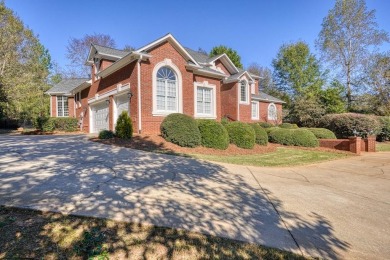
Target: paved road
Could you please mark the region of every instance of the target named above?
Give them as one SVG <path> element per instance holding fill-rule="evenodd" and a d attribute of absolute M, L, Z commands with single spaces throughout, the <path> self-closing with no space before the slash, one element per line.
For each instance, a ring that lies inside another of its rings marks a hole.
<path fill-rule="evenodd" d="M 287 168 L 263 168 L 216 164 L 180 157 L 156 154 L 104 145 L 90 142 L 83 136 L 24 136 L 0 135 L 0 204 L 122 220 L 140 222 L 185 229 L 253 242 L 309 255 L 330 258 L 389 259 L 390 252 L 390 153 L 376 153 L 308 166 Z"/>

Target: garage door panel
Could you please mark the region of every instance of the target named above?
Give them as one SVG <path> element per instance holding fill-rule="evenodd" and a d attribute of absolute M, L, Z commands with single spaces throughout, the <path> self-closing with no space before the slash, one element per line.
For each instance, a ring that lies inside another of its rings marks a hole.
<path fill-rule="evenodd" d="M 98 104 L 93 106 L 92 109 L 93 113 L 94 125 L 94 132 L 97 133 L 101 131 L 102 130 L 108 130 L 109 128 L 109 108 L 107 104 L 105 103 L 101 103 L 103 104 Z"/>
<path fill-rule="evenodd" d="M 116 114 L 115 125 L 117 120 L 117 119 L 122 112 L 125 111 L 129 114 L 129 99 L 127 95 L 123 95 L 115 98 L 116 102 Z"/>

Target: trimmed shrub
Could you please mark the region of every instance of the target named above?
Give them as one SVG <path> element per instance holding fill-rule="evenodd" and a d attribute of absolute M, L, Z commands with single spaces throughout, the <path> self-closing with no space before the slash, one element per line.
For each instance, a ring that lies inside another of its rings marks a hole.
<path fill-rule="evenodd" d="M 298 127 L 298 125 L 296 124 L 287 123 L 283 123 L 277 126 L 281 128 L 292 129 L 297 129 Z"/>
<path fill-rule="evenodd" d="M 99 133 L 98 138 L 101 139 L 110 139 L 114 137 L 114 133 L 112 131 L 108 130 L 101 130 Z"/>
<path fill-rule="evenodd" d="M 69 117 L 52 117 L 51 120 L 53 120 L 55 126 L 55 130 L 62 131 L 70 132 L 79 131 L 78 120 L 77 118 Z"/>
<path fill-rule="evenodd" d="M 254 147 L 255 141 L 255 130 L 248 124 L 236 121 L 237 122 L 232 122 L 226 125 L 225 127 L 229 135 L 230 140 L 231 141 L 229 142 L 234 144 L 238 147 L 247 149 L 251 149 Z"/>
<path fill-rule="evenodd" d="M 268 135 L 264 128 L 260 127 L 259 124 L 255 123 L 251 124 L 250 124 L 254 130 L 255 132 L 255 143 L 261 145 L 267 145 L 268 143 Z"/>
<path fill-rule="evenodd" d="M 278 127 L 274 127 L 276 126 L 272 127 L 263 129 L 266 131 L 267 135 L 269 135 L 269 133 L 277 129 L 281 129 Z"/>
<path fill-rule="evenodd" d="M 320 121 L 320 126 L 328 129 L 335 133 L 338 138 L 347 138 L 351 136 L 355 136 L 366 137 L 369 135 L 374 135 L 380 133 L 380 125 L 379 121 L 376 117 L 369 115 L 358 114 L 352 113 L 345 113 L 343 114 L 329 114 L 322 117 Z"/>
<path fill-rule="evenodd" d="M 35 121 L 34 126 L 38 129 L 44 132 L 51 132 L 55 130 L 59 131 L 63 131 L 70 132 L 77 131 L 79 130 L 77 118 L 67 117 L 38 117 Z"/>
<path fill-rule="evenodd" d="M 385 117 L 380 117 L 379 122 L 380 120 L 381 125 L 381 129 L 377 137 L 377 140 L 382 142 L 385 141 L 389 141 L 390 139 L 390 116 L 383 116 Z"/>
<path fill-rule="evenodd" d="M 227 149 L 229 144 L 229 136 L 227 131 L 224 126 L 220 123 L 213 120 L 202 119 L 198 119 L 200 120 L 197 120 L 198 126 L 201 136 L 201 140 L 202 146 L 210 148 L 213 148 L 223 150 Z"/>
<path fill-rule="evenodd" d="M 290 129 L 280 128 L 274 130 L 270 132 L 269 137 L 270 142 L 286 145 L 292 146 L 315 147 L 317 147 L 319 144 L 318 140 L 313 133 L 306 129 Z"/>
<path fill-rule="evenodd" d="M 132 121 L 127 112 L 125 111 L 123 111 L 119 116 L 116 123 L 115 132 L 116 136 L 122 139 L 131 139 L 133 134 L 133 130 Z"/>
<path fill-rule="evenodd" d="M 267 122 L 259 122 L 258 124 L 263 128 L 268 128 L 275 127 L 275 125 Z"/>
<path fill-rule="evenodd" d="M 224 126 L 229 123 L 229 119 L 227 117 L 223 117 L 221 120 L 221 124 Z"/>
<path fill-rule="evenodd" d="M 319 146 L 319 142 L 316 136 L 310 131 L 306 129 L 292 129 L 289 131 L 292 131 L 293 144 L 294 146 L 313 147 L 317 147 Z"/>
<path fill-rule="evenodd" d="M 306 128 L 310 131 L 315 135 L 317 139 L 337 139 L 336 135 L 331 131 L 327 129 L 323 128 Z"/>
<path fill-rule="evenodd" d="M 163 121 L 160 127 L 160 131 L 163 138 L 168 141 L 183 147 L 195 147 L 201 145 L 201 136 L 196 120 L 189 116 L 184 114 L 174 113 L 167 116 Z"/>

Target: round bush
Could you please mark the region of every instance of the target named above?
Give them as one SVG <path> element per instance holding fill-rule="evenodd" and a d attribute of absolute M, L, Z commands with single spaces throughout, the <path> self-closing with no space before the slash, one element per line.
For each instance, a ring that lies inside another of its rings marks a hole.
<path fill-rule="evenodd" d="M 263 128 L 270 128 L 275 126 L 276 125 L 266 122 L 259 122 L 258 124 Z"/>
<path fill-rule="evenodd" d="M 266 128 L 264 129 L 269 136 L 269 133 L 277 129 L 281 129 L 278 127 L 269 127 L 271 128 Z"/>
<path fill-rule="evenodd" d="M 40 129 L 44 132 L 53 132 L 55 129 L 55 123 L 53 119 L 54 118 L 48 118 L 48 119 L 42 122 L 42 129 Z"/>
<path fill-rule="evenodd" d="M 292 131 L 293 145 L 296 146 L 311 147 L 315 147 L 319 146 L 319 142 L 315 135 L 310 131 L 306 129 L 292 129 L 289 131 Z"/>
<path fill-rule="evenodd" d="M 390 139 L 390 116 L 382 116 L 384 117 L 380 117 L 381 129 L 377 137 L 378 141 L 389 141 Z"/>
<path fill-rule="evenodd" d="M 281 123 L 283 124 L 277 125 L 281 128 L 294 129 L 296 129 L 298 128 L 297 124 L 285 123 Z"/>
<path fill-rule="evenodd" d="M 223 150 L 227 149 L 229 144 L 229 136 L 227 131 L 222 124 L 213 120 L 201 119 L 197 121 L 198 125 L 201 136 L 201 140 L 202 146 L 210 148 L 213 148 Z"/>
<path fill-rule="evenodd" d="M 196 120 L 191 117 L 190 116 L 178 113 L 174 113 L 167 116 L 163 121 L 160 127 L 161 134 L 164 139 L 168 141 L 183 147 L 195 147 L 201 145 L 201 136 Z"/>
<path fill-rule="evenodd" d="M 236 121 L 237 122 L 232 122 L 226 125 L 225 127 L 229 135 L 230 141 L 230 142 L 234 144 L 238 147 L 247 149 L 251 149 L 254 147 L 255 141 L 255 132 L 253 128 L 248 124 Z"/>
<path fill-rule="evenodd" d="M 101 139 L 110 139 L 114 137 L 114 133 L 112 131 L 108 130 L 101 130 L 99 133 L 98 138 Z"/>
<path fill-rule="evenodd" d="M 255 123 L 251 124 L 251 125 L 255 132 L 255 143 L 261 145 L 267 145 L 268 143 L 268 135 L 264 128 L 260 127 L 259 124 Z"/>
<path fill-rule="evenodd" d="M 293 146 L 314 147 L 318 147 L 319 143 L 317 139 L 313 133 L 306 129 L 288 129 L 281 128 L 273 130 L 269 134 L 269 138 L 270 142 L 286 145 Z"/>
<path fill-rule="evenodd" d="M 338 138 L 347 138 L 351 136 L 355 136 L 366 137 L 369 135 L 374 135 L 380 133 L 380 125 L 379 121 L 376 117 L 368 115 L 349 113 L 345 113 L 343 114 L 329 114 L 322 117 L 319 124 L 321 127 L 326 128 L 330 130 L 335 133 Z"/>
<path fill-rule="evenodd" d="M 327 129 L 323 128 L 306 128 L 310 131 L 315 135 L 317 139 L 337 139 L 336 135 L 331 131 Z"/>
<path fill-rule="evenodd" d="M 116 136 L 122 139 L 130 139 L 132 138 L 133 130 L 132 121 L 127 112 L 125 111 L 123 111 L 119 116 L 117 120 L 115 130 Z"/>

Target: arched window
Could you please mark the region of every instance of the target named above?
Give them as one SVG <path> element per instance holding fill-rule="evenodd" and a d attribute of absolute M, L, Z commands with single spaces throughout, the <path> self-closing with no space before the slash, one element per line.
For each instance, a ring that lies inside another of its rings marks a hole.
<path fill-rule="evenodd" d="M 274 103 L 270 103 L 268 107 L 268 120 L 277 120 L 277 109 Z"/>
<path fill-rule="evenodd" d="M 170 68 L 165 66 L 158 69 L 156 77 L 156 107 L 157 111 L 170 113 L 171 112 L 178 112 L 178 85 L 177 78 L 175 72 Z"/>
<path fill-rule="evenodd" d="M 242 82 L 241 80 L 240 91 L 240 102 L 245 103 L 249 102 L 248 101 L 248 85 L 247 81 L 243 80 Z"/>

